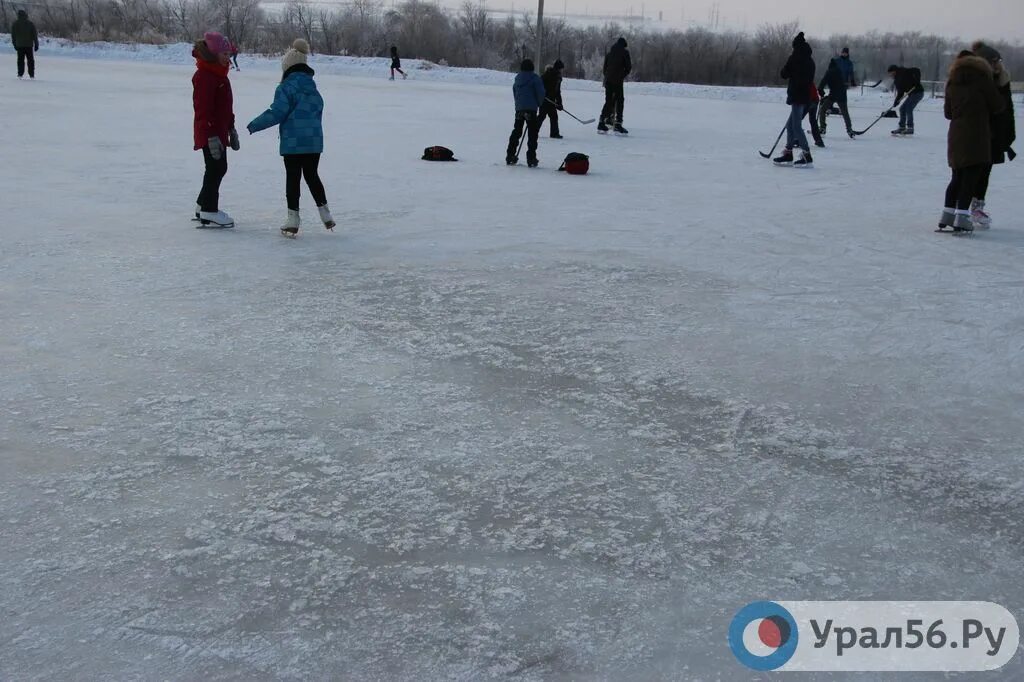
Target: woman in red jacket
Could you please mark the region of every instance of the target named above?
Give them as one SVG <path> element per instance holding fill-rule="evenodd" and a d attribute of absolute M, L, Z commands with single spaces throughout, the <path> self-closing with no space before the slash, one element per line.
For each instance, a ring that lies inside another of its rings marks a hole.
<path fill-rule="evenodd" d="M 234 227 L 234 221 L 229 215 L 219 209 L 219 188 L 227 169 L 226 147 L 239 150 L 238 136 L 234 126 L 233 101 L 228 74 L 230 67 L 231 44 L 221 33 L 207 32 L 202 40 L 195 43 L 193 53 L 198 67 L 193 77 L 194 131 L 194 149 L 203 151 L 205 166 L 203 185 L 197 200 L 196 217 L 202 227 Z"/>

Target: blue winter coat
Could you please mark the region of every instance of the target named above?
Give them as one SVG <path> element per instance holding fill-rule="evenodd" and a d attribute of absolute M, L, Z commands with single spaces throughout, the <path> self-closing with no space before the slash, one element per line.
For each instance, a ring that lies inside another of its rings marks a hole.
<path fill-rule="evenodd" d="M 848 57 L 839 57 L 837 60 L 837 64 L 844 80 L 844 84 L 851 86 L 856 86 L 855 75 L 855 69 L 854 62 Z"/>
<path fill-rule="evenodd" d="M 280 125 L 280 155 L 323 153 L 324 140 L 322 124 L 323 102 L 313 79 L 314 71 L 304 63 L 289 68 L 276 90 L 272 106 L 250 122 L 247 127 L 251 134 L 276 125 Z"/>
<path fill-rule="evenodd" d="M 541 78 L 534 71 L 520 71 L 515 78 L 513 89 L 516 111 L 535 111 L 541 107 L 545 98 L 545 90 Z"/>

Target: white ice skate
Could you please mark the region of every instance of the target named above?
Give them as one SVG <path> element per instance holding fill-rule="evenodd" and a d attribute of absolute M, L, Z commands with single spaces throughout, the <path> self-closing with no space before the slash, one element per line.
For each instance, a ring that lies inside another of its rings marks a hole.
<path fill-rule="evenodd" d="M 285 224 L 280 228 L 283 236 L 294 238 L 298 233 L 300 225 L 300 215 L 298 210 L 293 210 L 289 209 L 287 212 L 287 216 Z"/>
<path fill-rule="evenodd" d="M 200 211 L 198 215 L 200 227 L 211 228 L 231 228 L 235 227 L 233 218 L 223 211 L 209 212 Z"/>
<path fill-rule="evenodd" d="M 318 207 L 320 217 L 326 229 L 332 231 L 336 224 L 336 223 L 332 216 L 328 204 L 323 205 Z"/>
<path fill-rule="evenodd" d="M 975 229 L 980 230 L 988 230 L 991 226 L 991 218 L 985 210 L 985 203 L 983 200 L 973 199 L 971 206 L 971 218 Z"/>

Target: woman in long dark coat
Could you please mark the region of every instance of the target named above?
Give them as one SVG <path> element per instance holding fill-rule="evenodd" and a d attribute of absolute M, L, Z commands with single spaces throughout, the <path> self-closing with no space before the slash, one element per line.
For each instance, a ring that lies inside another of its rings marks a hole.
<path fill-rule="evenodd" d="M 980 41 L 971 46 L 975 55 L 988 61 L 992 68 L 997 90 L 1004 103 L 1003 111 L 993 116 L 991 121 L 992 131 L 992 163 L 996 165 L 1004 163 L 1008 157 L 1011 161 L 1016 156 L 1011 147 L 1015 140 L 1015 118 L 1012 98 L 1010 73 L 1006 68 L 998 51 Z M 991 225 L 991 219 L 986 209 L 986 198 L 990 175 L 990 171 L 984 175 L 977 188 L 971 210 L 973 224 L 978 229 L 988 229 Z"/>
<path fill-rule="evenodd" d="M 951 66 L 945 90 L 944 113 L 950 122 L 948 136 L 948 162 L 953 174 L 946 192 L 945 205 L 939 227 L 952 226 L 955 231 L 972 231 L 974 227 L 971 217 L 971 203 L 983 178 L 992 170 L 992 117 L 1004 111 L 1004 104 L 997 91 L 992 69 L 988 62 L 964 50 Z"/>

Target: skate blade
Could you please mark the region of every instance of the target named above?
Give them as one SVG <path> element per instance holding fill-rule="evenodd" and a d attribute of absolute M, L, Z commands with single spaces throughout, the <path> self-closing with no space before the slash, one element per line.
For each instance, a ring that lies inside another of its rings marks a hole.
<path fill-rule="evenodd" d="M 294 232 L 283 229 L 279 230 L 283 236 L 287 238 L 294 239 L 297 237 L 298 231 L 294 231 Z"/>
<path fill-rule="evenodd" d="M 197 221 L 196 229 L 231 229 L 235 227 L 235 223 L 225 224 L 218 224 L 209 222 Z"/>

